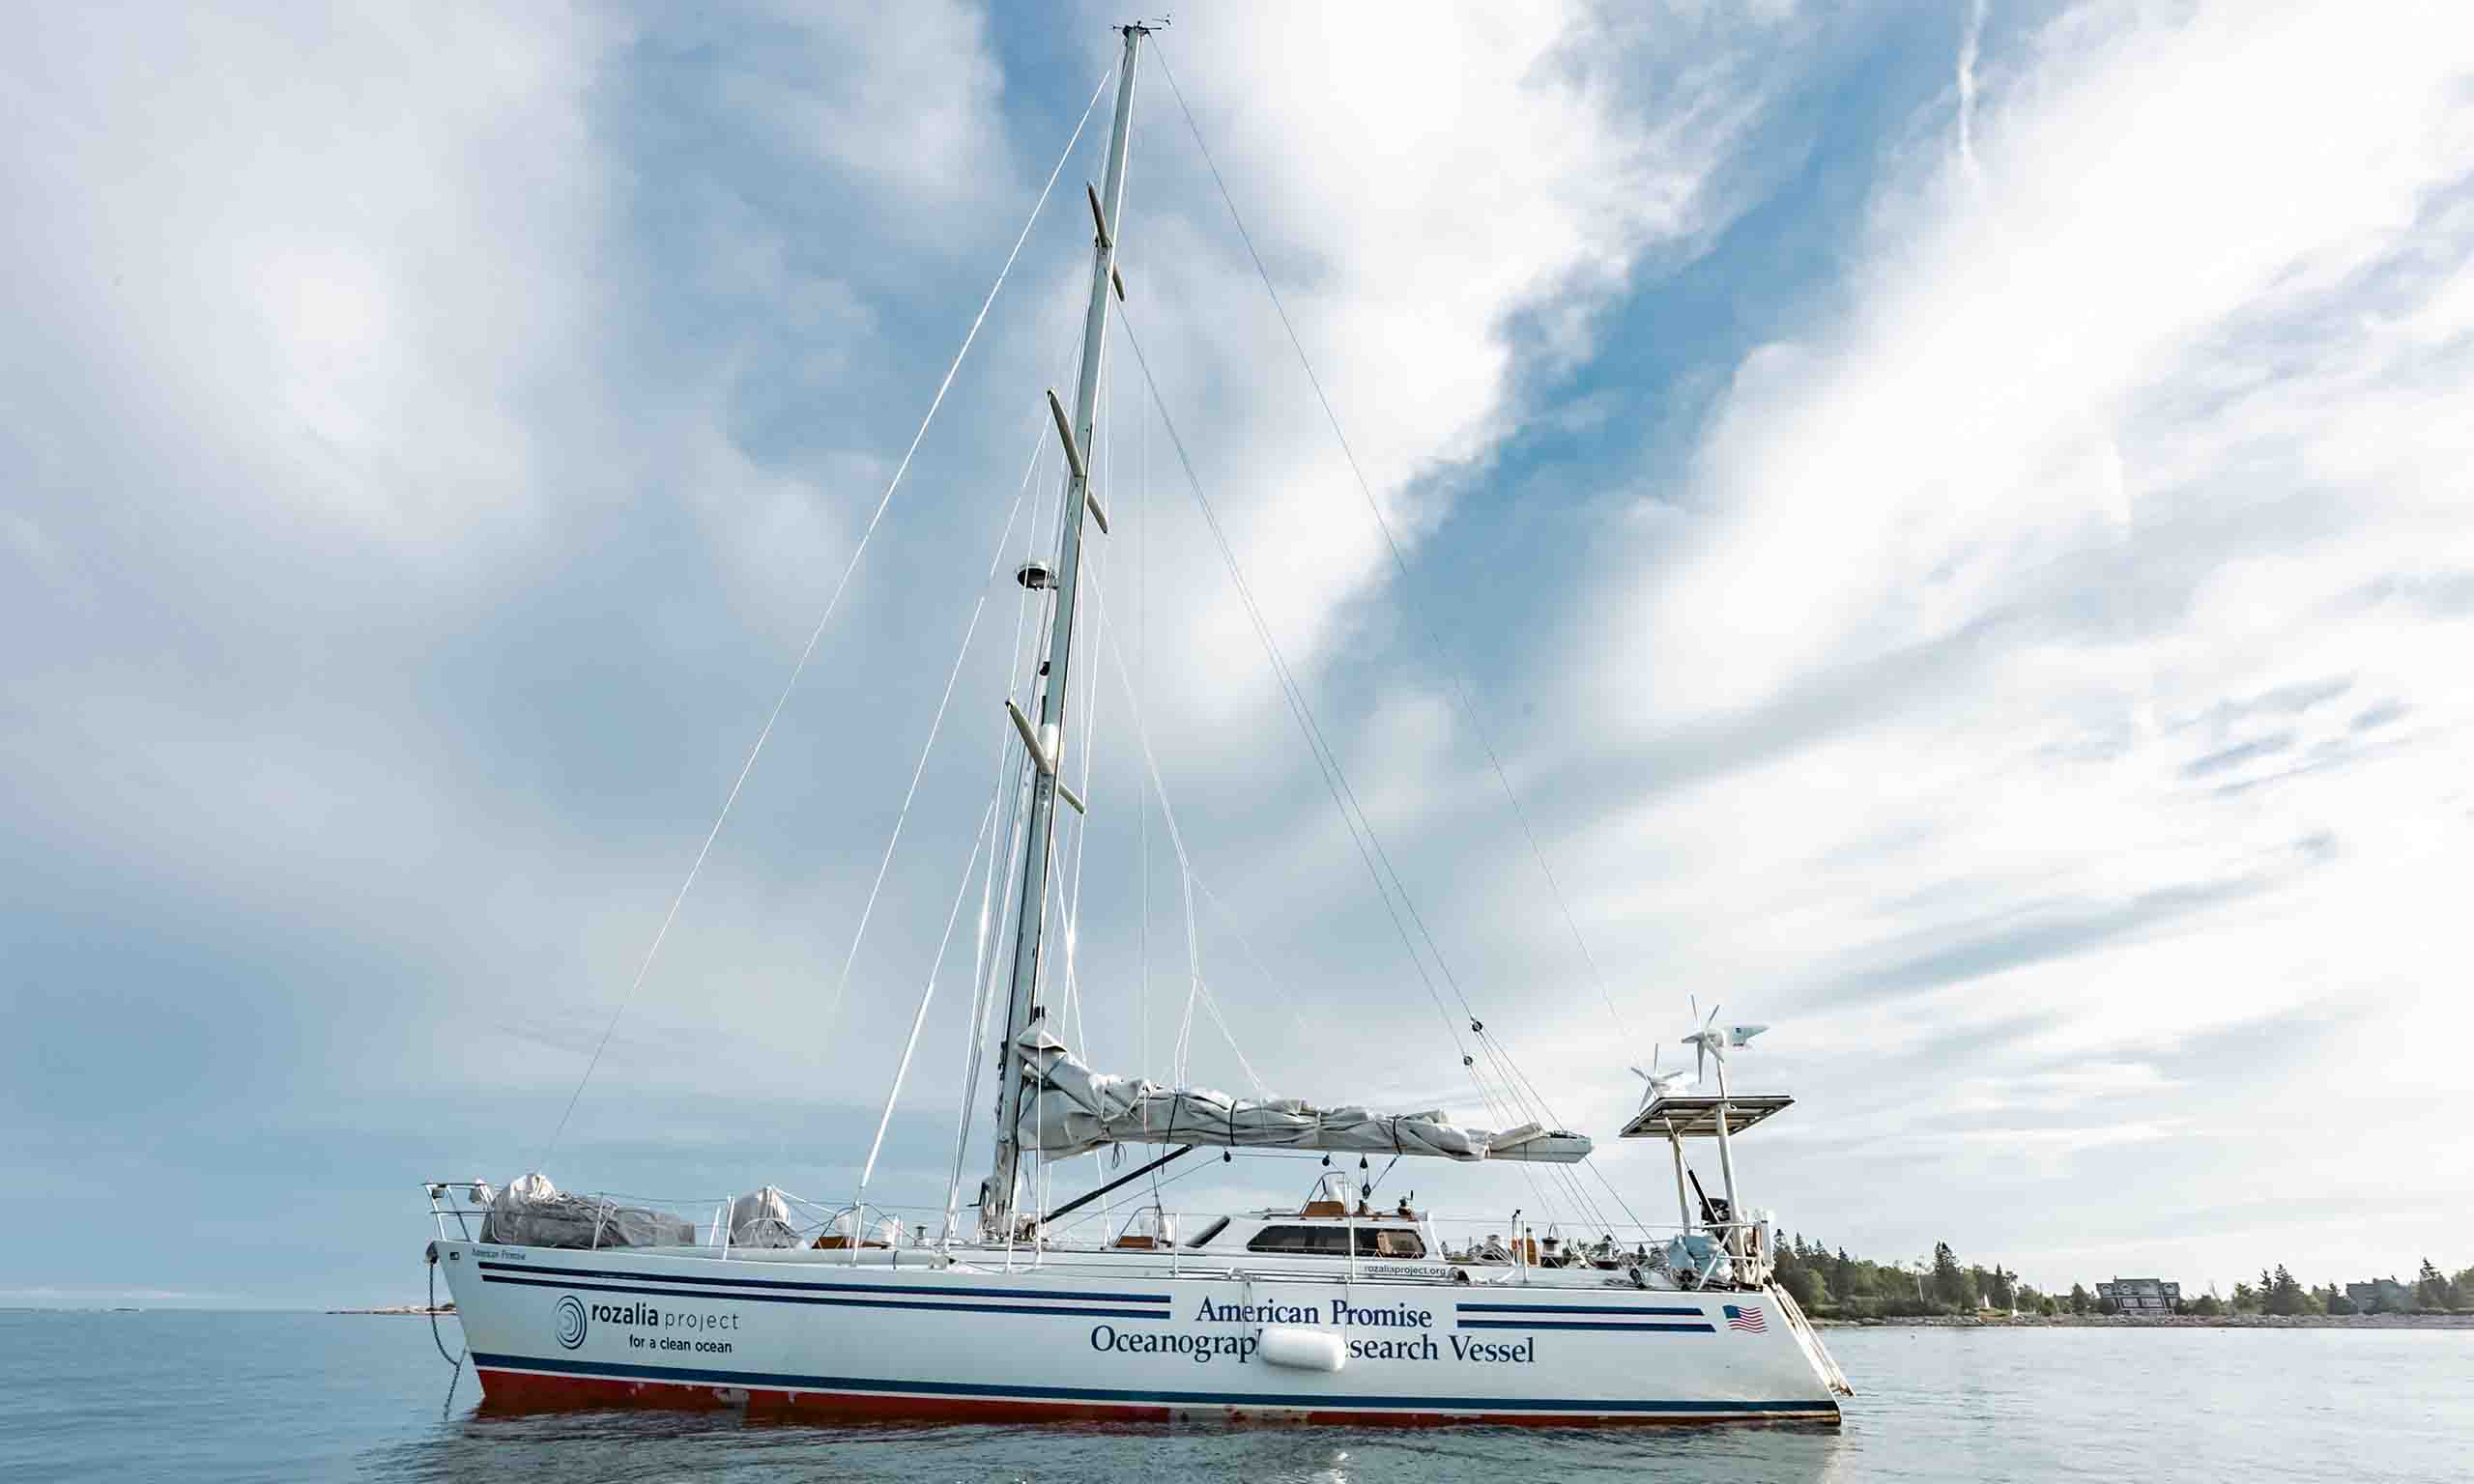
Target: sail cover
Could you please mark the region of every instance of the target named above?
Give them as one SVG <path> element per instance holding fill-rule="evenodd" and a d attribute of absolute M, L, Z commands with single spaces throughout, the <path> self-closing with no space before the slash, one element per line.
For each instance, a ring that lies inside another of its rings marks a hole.
<path fill-rule="evenodd" d="M 1016 1042 L 1026 1088 L 1018 1127 L 1019 1146 L 1054 1159 L 1120 1143 L 1181 1144 L 1436 1156 L 1465 1161 L 1503 1159 L 1568 1163 L 1587 1157 L 1593 1145 L 1584 1135 L 1529 1124 L 1498 1132 L 1457 1127 L 1439 1110 L 1382 1115 L 1357 1105 L 1322 1106 L 1294 1099 L 1242 1099 L 1209 1089 L 1166 1089 L 1149 1081 L 1097 1073 L 1078 1060 L 1037 1021 Z"/>
<path fill-rule="evenodd" d="M 613 1248 L 696 1245 L 694 1224 L 673 1213 L 648 1208 L 617 1204 L 607 1198 L 561 1192 L 544 1175 L 534 1172 L 518 1176 L 494 1197 L 484 1218 L 479 1238 L 483 1242 L 555 1248 Z"/>

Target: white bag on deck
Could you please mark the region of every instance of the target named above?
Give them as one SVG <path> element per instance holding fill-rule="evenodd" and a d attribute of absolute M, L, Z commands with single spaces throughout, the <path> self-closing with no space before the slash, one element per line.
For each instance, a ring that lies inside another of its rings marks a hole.
<path fill-rule="evenodd" d="M 510 1245 L 561 1248 L 616 1248 L 696 1244 L 693 1224 L 672 1213 L 561 1192 L 545 1176 L 533 1171 L 511 1181 L 490 1205 L 481 1232 L 481 1241 Z"/>
<path fill-rule="evenodd" d="M 793 1226 L 786 1198 L 778 1188 L 767 1185 L 734 1199 L 729 1212 L 730 1245 L 736 1247 L 764 1248 L 790 1248 L 801 1245 L 801 1240 Z"/>

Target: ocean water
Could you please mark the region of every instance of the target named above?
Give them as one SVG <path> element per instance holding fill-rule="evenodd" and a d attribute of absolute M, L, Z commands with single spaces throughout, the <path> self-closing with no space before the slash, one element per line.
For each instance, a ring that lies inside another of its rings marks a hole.
<path fill-rule="evenodd" d="M 731 1414 L 594 1413 L 480 1416 L 470 1373 L 453 1389 L 423 1318 L 266 1313 L 0 1313 L 0 1479 L 711 1480 L 1033 1480 L 1455 1481 L 1648 1477 L 1665 1481 L 2250 1480 L 2474 1480 L 2474 1330 L 1831 1330 L 1825 1336 L 1858 1389 L 1842 1427 L 1564 1430 L 1473 1428 L 1430 1431 L 1213 1426 L 856 1428 L 748 1421 Z"/>

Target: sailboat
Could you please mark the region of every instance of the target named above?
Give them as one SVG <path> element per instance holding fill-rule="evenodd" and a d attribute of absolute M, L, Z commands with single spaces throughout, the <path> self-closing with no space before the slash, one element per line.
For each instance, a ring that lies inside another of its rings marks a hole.
<path fill-rule="evenodd" d="M 1151 27 L 1125 25 L 1104 186 L 1090 189 L 1094 250 L 1074 413 L 1048 397 L 1066 469 L 1055 552 L 1016 576 L 1052 614 L 1024 710 L 1008 699 L 1017 827 L 1010 833 L 1011 970 L 990 966 L 1004 994 L 992 1161 L 973 1209 L 949 1195 L 941 1236 L 872 1218 L 864 1199 L 820 1216 L 769 1186 L 717 1208 L 707 1227 L 668 1213 L 561 1192 L 536 1173 L 496 1191 L 480 1181 L 429 1182 L 432 1277 L 445 1276 L 487 1406 L 729 1408 L 826 1418 L 1005 1420 L 1229 1418 L 1375 1424 L 1837 1421 L 1849 1384 L 1774 1271 L 1775 1219 L 1740 1205 L 1733 1140 L 1792 1104 L 1786 1095 L 1732 1095 L 1726 1059 L 1762 1028 L 1701 1022 L 1687 1040 L 1718 1075 L 1715 1095 L 1684 1093 L 1659 1072 L 1623 1136 L 1666 1140 L 1673 1156 L 1679 1222 L 1567 1240 L 1518 1219 L 1458 1239 L 1434 1213 L 1372 1202 L 1373 1183 L 1326 1167 L 1295 1204 L 1180 1220 L 1154 1201 L 1084 1238 L 1090 1204 L 1195 1152 L 1346 1155 L 1571 1169 L 1593 1154 L 1590 1137 L 1534 1120 L 1481 1130 L 1435 1111 L 1396 1113 L 1157 1084 L 1095 1071 L 1066 1043 L 1049 1012 L 1050 896 L 1059 804 L 1081 810 L 1062 766 L 1086 528 L 1108 528 L 1090 467 L 1111 294 L 1124 295 L 1117 254 L 1136 70 Z M 1168 1152 L 1076 1198 L 1050 1205 L 1048 1184 L 1084 1153 L 1148 1146 Z M 1684 1149 L 1714 1143 L 1725 1194 L 1706 1195 Z"/>

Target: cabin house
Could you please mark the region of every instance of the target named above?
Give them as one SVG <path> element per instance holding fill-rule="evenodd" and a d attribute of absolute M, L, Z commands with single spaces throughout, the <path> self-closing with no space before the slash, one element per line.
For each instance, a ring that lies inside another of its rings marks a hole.
<path fill-rule="evenodd" d="M 2415 1292 L 2411 1286 L 2391 1278 L 2348 1283 L 2345 1286 L 2346 1297 L 2354 1306 L 2357 1313 L 2409 1313 L 2417 1307 Z"/>

